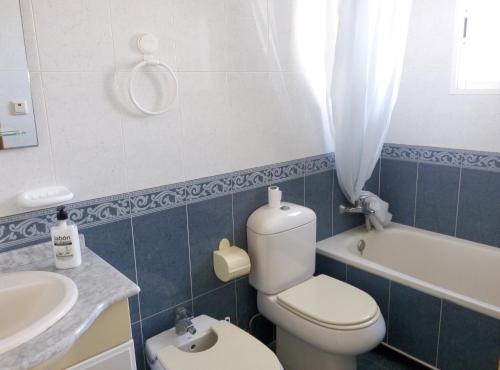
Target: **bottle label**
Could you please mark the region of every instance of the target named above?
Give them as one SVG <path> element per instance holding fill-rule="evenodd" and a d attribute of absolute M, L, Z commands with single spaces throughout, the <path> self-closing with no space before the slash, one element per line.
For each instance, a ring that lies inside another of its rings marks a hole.
<path fill-rule="evenodd" d="M 57 259 L 71 259 L 73 256 L 73 244 L 70 236 L 55 236 L 54 239 L 55 254 Z"/>

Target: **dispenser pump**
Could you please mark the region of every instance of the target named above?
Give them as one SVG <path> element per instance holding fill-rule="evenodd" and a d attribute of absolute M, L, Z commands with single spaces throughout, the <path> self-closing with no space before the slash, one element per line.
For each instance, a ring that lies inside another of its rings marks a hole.
<path fill-rule="evenodd" d="M 64 221 L 68 219 L 68 214 L 65 209 L 65 206 L 61 206 L 57 207 L 57 213 L 56 217 L 58 221 Z"/>

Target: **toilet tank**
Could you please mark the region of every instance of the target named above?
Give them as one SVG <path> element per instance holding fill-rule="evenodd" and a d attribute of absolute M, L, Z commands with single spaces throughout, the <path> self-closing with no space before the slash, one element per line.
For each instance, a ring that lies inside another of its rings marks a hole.
<path fill-rule="evenodd" d="M 316 243 L 316 215 L 313 210 L 296 204 L 282 202 L 280 208 L 272 208 L 266 205 L 256 210 L 249 218 L 247 222 L 247 232 L 248 250 L 251 261 L 251 270 L 249 278 L 250 284 L 259 291 L 266 294 L 276 294 L 310 278 L 314 273 L 315 269 Z"/>

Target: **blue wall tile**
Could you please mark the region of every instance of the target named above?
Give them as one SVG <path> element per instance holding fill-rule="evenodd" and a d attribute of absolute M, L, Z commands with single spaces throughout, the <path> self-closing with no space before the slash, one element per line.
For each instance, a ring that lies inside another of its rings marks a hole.
<path fill-rule="evenodd" d="M 146 317 L 185 301 L 191 298 L 191 287 L 189 269 L 189 259 L 186 210 L 184 206 L 133 218 L 133 226 L 139 284 L 141 288 L 140 301 L 142 318 Z"/>
<path fill-rule="evenodd" d="M 346 281 L 346 264 L 337 261 L 331 258 L 322 255 L 317 253 L 316 256 L 316 267 L 315 274 L 318 275 L 323 274 L 337 279 L 342 281 Z"/>
<path fill-rule="evenodd" d="M 379 195 L 380 191 L 379 187 L 380 183 L 379 181 L 380 179 L 380 170 L 381 160 L 379 159 L 376 164 L 374 169 L 370 177 L 366 183 L 364 187 L 364 189 L 373 193 Z"/>
<path fill-rule="evenodd" d="M 188 311 L 189 314 L 192 314 L 192 302 L 188 301 L 181 304 L 177 306 L 161 312 L 147 318 L 142 321 L 142 330 L 143 334 L 144 342 L 148 339 L 162 332 L 170 329 L 175 326 L 175 309 L 178 307 L 185 307 Z"/>
<path fill-rule="evenodd" d="M 255 316 L 251 323 L 249 331 L 252 335 L 258 339 L 263 343 L 267 345 L 271 344 L 275 339 L 275 328 L 274 324 L 270 322 L 267 318 L 259 314 L 260 315 Z"/>
<path fill-rule="evenodd" d="M 144 355 L 142 339 L 141 330 L 141 323 L 137 323 L 132 325 L 131 330 L 132 328 L 132 338 L 134 342 L 134 345 L 136 361 L 137 370 L 144 370 L 145 368 Z"/>
<path fill-rule="evenodd" d="M 131 223 L 130 219 L 119 221 L 81 230 L 85 237 L 85 243 L 90 249 L 125 275 L 131 280 L 136 282 L 136 276 Z"/>
<path fill-rule="evenodd" d="M 359 269 L 349 265 L 347 265 L 347 277 L 346 282 L 366 292 L 374 298 L 378 305 L 387 325 L 388 319 L 389 291 L 389 280 Z"/>
<path fill-rule="evenodd" d="M 451 167 L 439 165 L 426 164 L 420 163 L 418 173 L 417 200 L 415 226 L 420 228 L 453 236 L 455 232 L 456 217 L 460 176 L 460 169 L 456 167 Z"/>
<path fill-rule="evenodd" d="M 413 226 L 414 222 L 416 189 L 417 171 L 417 163 L 387 159 L 382 159 L 381 168 L 380 192 L 382 198 L 390 204 L 390 211 L 393 215 L 393 221 L 404 224 Z"/>
<path fill-rule="evenodd" d="M 248 217 L 259 207 L 267 203 L 267 186 L 244 191 L 234 194 L 233 198 L 234 236 L 236 245 L 247 250 L 247 242 L 246 225 Z"/>
<path fill-rule="evenodd" d="M 350 206 L 350 203 L 345 196 L 342 191 L 339 184 L 338 179 L 337 172 L 335 171 L 334 181 L 333 200 L 333 217 L 332 224 L 333 230 L 333 236 L 358 226 L 365 222 L 365 217 L 360 214 L 340 214 L 339 209 L 340 205 Z"/>
<path fill-rule="evenodd" d="M 233 242 L 232 196 L 230 195 L 188 205 L 188 220 L 191 263 L 191 270 L 193 289 L 193 295 L 197 296 L 223 285 L 223 283 L 216 276 L 213 269 L 213 251 L 217 249 L 221 239 L 226 238 Z"/>
<path fill-rule="evenodd" d="M 256 289 L 251 286 L 247 277 L 245 277 L 236 281 L 236 289 L 238 321 L 238 326 L 244 330 L 248 330 L 251 318 L 258 313 L 257 302 L 257 293 Z"/>
<path fill-rule="evenodd" d="M 130 219 L 88 228 L 81 231 L 85 236 L 86 245 L 93 251 L 121 272 L 131 280 L 136 282 L 136 275 L 132 235 L 132 229 Z M 130 317 L 132 323 L 140 321 L 137 295 L 129 299 Z"/>
<path fill-rule="evenodd" d="M 467 309 L 444 300 L 443 306 L 440 343 L 439 344 L 439 351 L 438 368 L 445 370 L 469 370 L 473 369 L 490 370 L 496 370 L 500 359 L 500 321 Z"/>
<path fill-rule="evenodd" d="M 195 316 L 205 314 L 219 320 L 223 319 L 226 317 L 230 317 L 232 323 L 237 324 L 236 307 L 236 294 L 235 283 L 232 282 L 222 287 L 194 299 L 193 303 Z"/>
<path fill-rule="evenodd" d="M 457 232 L 457 237 L 463 238 L 474 241 L 500 247 L 500 206 L 500 172 L 491 172 L 479 170 L 463 169 L 462 174 L 459 205 Z"/>
<path fill-rule="evenodd" d="M 140 318 L 139 307 L 138 295 L 135 296 L 131 297 L 128 299 L 129 305 L 130 317 L 131 323 L 139 322 Z"/>
<path fill-rule="evenodd" d="M 333 170 L 329 170 L 317 174 L 306 176 L 305 181 L 305 205 L 315 211 L 317 218 L 317 240 L 319 241 L 332 236 L 332 218 L 333 196 Z"/>
<path fill-rule="evenodd" d="M 304 205 L 304 195 L 305 181 L 303 177 L 300 178 L 282 182 L 274 185 L 280 186 L 279 187 L 282 192 L 282 199 L 283 201 L 301 205 Z"/>
<path fill-rule="evenodd" d="M 413 289 L 391 281 L 389 321 L 388 330 L 388 343 L 393 346 L 404 351 L 409 354 L 426 362 L 434 365 L 436 361 L 439 325 L 441 306 L 441 300 Z"/>

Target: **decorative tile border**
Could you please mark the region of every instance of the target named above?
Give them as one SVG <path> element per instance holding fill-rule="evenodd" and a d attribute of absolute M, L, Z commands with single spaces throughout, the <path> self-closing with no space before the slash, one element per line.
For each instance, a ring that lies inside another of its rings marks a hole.
<path fill-rule="evenodd" d="M 421 162 L 431 163 L 457 167 L 480 169 L 497 172 L 500 172 L 500 153 L 495 153 L 463 150 L 459 149 L 450 149 L 419 146 L 413 146 L 397 144 L 385 144 L 382 151 L 382 158 Z"/>
<path fill-rule="evenodd" d="M 82 229 L 131 217 L 163 210 L 267 185 L 333 169 L 335 168 L 335 159 L 333 153 L 240 171 L 207 178 L 149 189 L 76 203 L 68 205 L 69 218 Z M 437 148 L 389 144 L 385 144 L 382 151 L 382 158 L 430 163 L 500 172 L 500 154 Z M 46 239 L 49 235 L 50 228 L 55 222 L 55 207 L 22 214 L 0 218 L 0 252 Z"/>

